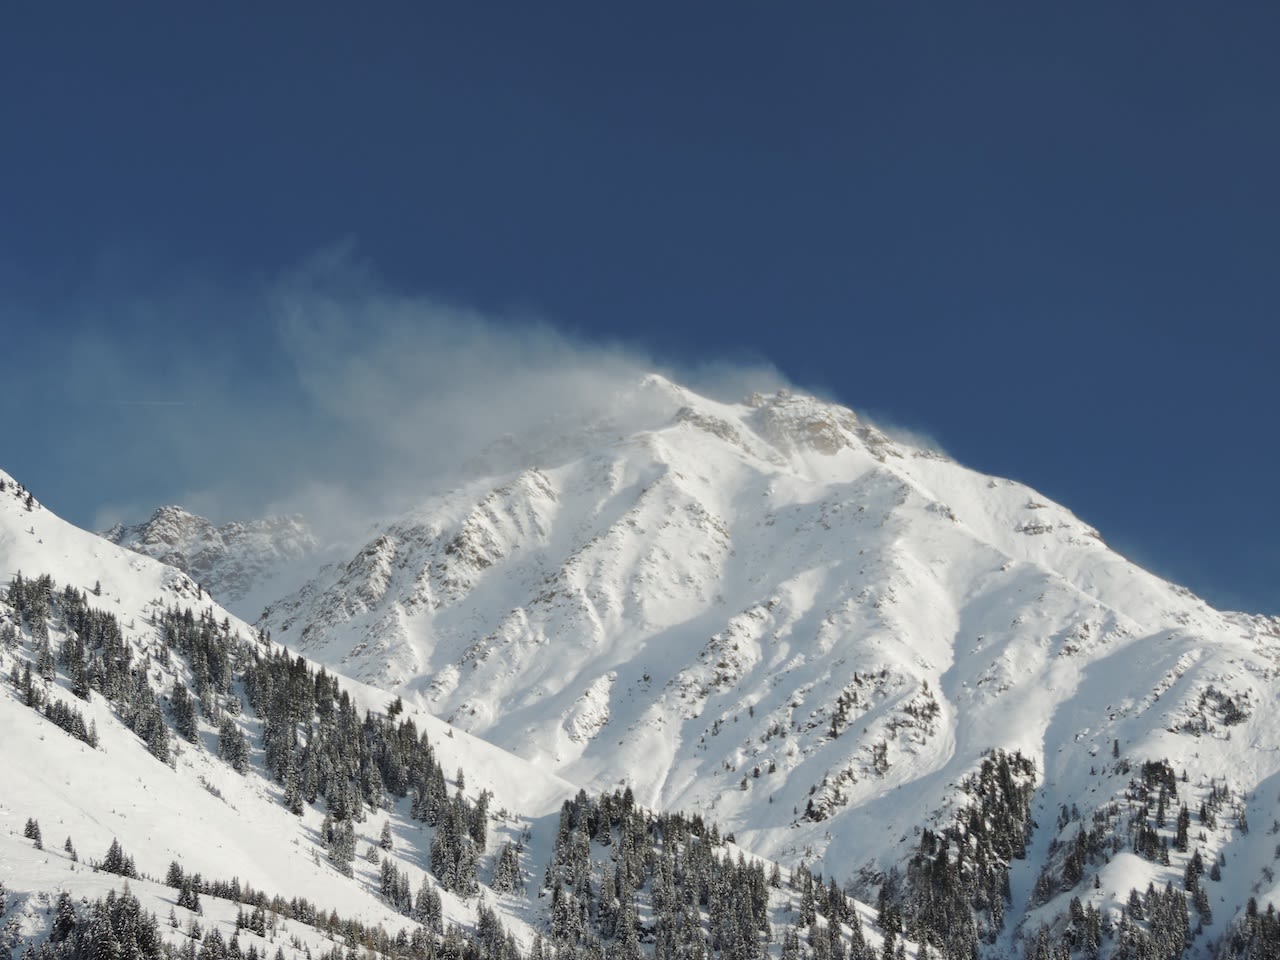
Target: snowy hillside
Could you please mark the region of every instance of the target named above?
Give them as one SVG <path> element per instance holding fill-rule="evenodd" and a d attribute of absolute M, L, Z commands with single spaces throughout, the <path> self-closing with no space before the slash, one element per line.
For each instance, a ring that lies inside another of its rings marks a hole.
<path fill-rule="evenodd" d="M 260 890 L 305 896 L 322 907 L 375 924 L 396 918 L 366 886 L 348 884 L 331 865 L 315 865 L 316 832 L 324 815 L 313 807 L 297 818 L 281 805 L 279 786 L 260 776 L 241 776 L 218 757 L 219 727 L 201 706 L 197 737 L 189 744 L 171 730 L 169 763 L 158 762 L 147 736 L 130 730 L 106 698 L 94 689 L 83 699 L 73 696 L 74 678 L 65 664 L 56 665 L 47 698 L 69 705 L 96 728 L 97 749 L 75 739 L 23 704 L 9 683 L 0 701 L 6 735 L 0 742 L 0 767 L 10 772 L 0 799 L 0 813 L 14 830 L 24 816 L 36 816 L 59 851 L 67 834 L 81 852 L 101 856 L 115 837 L 135 857 L 138 869 L 162 878 L 171 858 L 206 877 L 238 879 Z M 28 510 L 14 480 L 0 473 L 0 567 L 10 576 L 56 572 L 56 591 L 72 588 L 85 593 L 90 607 L 108 612 L 118 624 L 133 661 L 146 669 L 152 689 L 168 692 L 175 679 L 198 687 L 197 671 L 169 655 L 159 621 L 170 607 L 192 611 L 251 641 L 253 628 L 227 615 L 183 572 L 117 547 L 67 524 L 34 502 Z M 535 818 L 551 815 L 572 789 L 569 784 L 450 729 L 423 713 L 412 717 L 433 742 L 445 769 L 467 768 L 471 792 L 492 791 L 495 806 Z M 0 652 L 6 678 L 12 666 L 24 662 L 39 670 L 38 657 L 25 655 L 13 607 L 0 604 L 0 628 L 10 632 Z M 243 690 L 235 685 L 214 700 L 213 717 L 233 718 L 254 743 L 255 721 L 239 712 Z M 381 710 L 388 698 L 381 692 L 346 682 L 343 686 L 359 709 Z M 374 816 L 356 830 L 359 850 L 378 842 L 382 818 Z M 45 631 L 51 647 L 63 647 L 76 631 L 54 617 Z M 397 843 L 413 844 L 415 825 L 395 816 Z M 457 902 L 452 915 L 461 920 L 475 913 Z M 170 697 L 163 697 L 162 716 L 170 717 Z M 507 829 L 513 836 L 523 829 L 515 819 Z M 16 879 L 0 876 L 13 891 Z"/>
<path fill-rule="evenodd" d="M 333 676 L 282 649 L 224 611 L 185 573 L 69 526 L 0 472 L 0 567 L 8 577 L 0 592 L 0 825 L 0 948 L 52 958 L 116 956 L 346 960 L 358 946 L 366 956 L 503 958 L 589 955 L 605 936 L 620 956 L 639 957 L 641 938 L 673 955 L 688 943 L 733 939 L 743 956 L 756 955 L 764 936 L 796 943 L 799 924 L 853 960 L 869 956 L 884 942 L 872 912 L 802 870 L 781 872 L 738 852 L 701 820 L 641 810 L 627 793 L 592 798 L 541 766 L 528 764 L 374 688 Z M 737 892 L 751 889 L 750 914 L 742 917 Z"/>
<path fill-rule="evenodd" d="M 707 811 L 752 852 L 789 862 L 803 857 L 853 881 L 858 894 L 871 899 L 930 849 L 927 828 L 977 843 L 966 823 L 984 756 L 997 749 L 1024 758 L 1010 767 L 1031 793 L 1026 859 L 1014 856 L 1003 920 L 988 918 L 1002 952 L 1035 937 L 1042 922 L 1062 938 L 1072 896 L 1116 921 L 1131 887 L 1182 885 L 1192 859 L 1227 858 L 1191 920 L 1198 952 L 1223 933 L 1251 896 L 1274 897 L 1270 850 L 1239 827 L 1276 820 L 1280 733 L 1268 708 L 1276 701 L 1280 622 L 1222 612 L 1114 554 L 1091 527 L 1022 484 L 983 476 L 931 451 L 891 439 L 843 408 L 789 393 L 722 405 L 652 376 L 639 387 L 652 420 L 642 429 L 598 430 L 589 453 L 540 454 L 529 468 L 431 498 L 270 608 L 260 625 L 317 661 L 389 691 L 536 764 L 596 790 L 628 785 L 646 806 Z M 1182 802 L 1210 820 L 1179 842 L 1172 820 Z M 1099 835 L 1069 859 L 1068 847 L 1092 829 Z"/>

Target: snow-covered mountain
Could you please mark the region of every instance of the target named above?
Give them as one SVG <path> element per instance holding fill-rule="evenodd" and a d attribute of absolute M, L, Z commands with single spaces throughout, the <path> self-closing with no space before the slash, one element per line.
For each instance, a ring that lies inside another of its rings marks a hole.
<path fill-rule="evenodd" d="M 480 782 L 510 814 L 486 852 L 496 879 L 500 837 L 526 844 L 549 903 L 512 902 L 490 887 L 484 893 L 525 947 L 582 912 L 620 955 L 663 958 L 668 888 L 626 866 L 637 837 L 601 826 L 608 806 L 551 812 L 573 790 L 628 791 L 644 809 L 696 811 L 756 857 L 813 867 L 880 909 L 877 921 L 855 904 L 870 942 L 926 940 L 948 956 L 1196 956 L 1246 956 L 1280 940 L 1275 833 L 1280 832 L 1280 725 L 1269 711 L 1280 695 L 1280 620 L 1223 612 L 1125 560 L 1071 512 L 1018 483 L 978 474 L 933 451 L 886 435 L 845 408 L 786 392 L 728 405 L 652 376 L 624 391 L 626 412 L 523 444 L 511 439 L 482 463 L 523 465 L 431 497 L 322 568 L 314 549 L 244 556 L 303 586 L 273 601 L 254 628 L 229 616 L 183 573 L 71 529 L 20 494 L 0 497 L 0 563 L 8 571 L 48 572 L 83 591 L 101 584 L 101 605 L 115 610 L 160 689 L 179 678 L 201 689 L 197 662 L 168 663 L 159 644 L 173 602 L 188 603 L 267 650 L 280 643 L 339 674 L 362 706 L 379 711 L 396 697 L 452 765 L 480 764 Z M 260 719 L 238 721 L 262 749 L 247 780 L 217 758 L 211 718 L 200 721 L 204 749 L 183 748 L 157 787 L 136 713 L 90 696 L 99 731 L 139 757 L 108 794 L 122 806 L 189 794 L 261 826 L 203 868 L 224 875 L 244 844 L 267 851 L 254 883 L 277 884 L 310 850 L 315 897 L 374 881 L 371 867 L 332 888 L 316 855 L 319 808 L 293 818 L 280 747 Z M 39 776 L 18 780 L 23 805 L 55 796 L 63 823 L 103 821 L 67 774 L 84 750 L 72 741 Z M 154 534 L 121 535 L 123 542 L 169 545 L 188 571 L 213 527 L 161 510 Z M 762 901 L 785 928 L 813 915 L 803 879 Z M 0 670 L 49 663 L 31 624 L 11 612 L 25 633 Z M 781 933 L 766 950 L 789 959 L 838 949 L 809 927 L 809 948 Z M 6 721 L 43 731 L 13 680 L 0 698 Z M 128 833 L 130 847 L 175 849 L 177 824 Z M 476 931 L 484 924 L 474 900 L 445 898 L 446 913 Z M 414 837 L 416 801 L 390 804 L 395 837 Z M 703 948 L 719 956 L 754 956 L 758 944 L 727 947 L 724 932 L 708 934 Z M 33 755 L 0 737 L 0 763 L 25 770 Z M 79 671 L 65 666 L 49 681 L 51 694 L 82 687 Z M 717 899 L 704 888 L 701 921 L 715 925 Z M 426 877 L 425 841 L 407 859 Z M 386 902 L 351 901 L 371 919 Z M 822 902 L 818 914 L 840 916 L 845 908 Z M 209 819 L 211 837 L 234 828 Z M 310 744 L 312 719 L 294 735 Z M 626 930 L 653 938 L 628 945 Z"/>
<path fill-rule="evenodd" d="M 1112 831 L 1135 809 L 1134 770 L 1168 759 L 1192 812 L 1226 788 L 1244 820 L 1272 822 L 1280 773 L 1280 735 L 1267 707 L 1276 701 L 1280 621 L 1223 612 L 1115 554 L 1092 527 L 1024 485 L 979 474 L 933 451 L 890 438 L 845 408 L 786 392 L 724 405 L 652 376 L 639 389 L 654 416 L 647 428 L 600 436 L 593 448 L 430 498 L 268 610 L 260 625 L 314 659 L 392 692 L 572 781 L 603 789 L 626 784 L 649 806 L 705 810 L 750 849 L 765 856 L 818 858 L 868 897 L 918 849 L 921 828 L 948 829 L 972 798 L 962 787 L 989 750 L 1016 751 L 1034 763 L 1033 855 L 1013 864 L 1009 932 L 1064 915 L 1072 895 L 1114 909 L 1131 888 L 1182 882 L 1190 849 L 1155 862 L 1109 848 L 1063 874 L 1063 849 L 1095 816 Z M 1224 815 L 1197 837 L 1202 859 L 1225 856 L 1232 865 L 1231 896 L 1203 929 L 1220 934 L 1251 891 L 1274 895 L 1269 857 Z"/>
<path fill-rule="evenodd" d="M 248 522 L 235 521 L 219 526 L 178 506 L 162 506 L 145 522 L 134 525 L 117 524 L 102 534 L 105 539 L 184 571 L 229 609 L 253 619 L 261 612 L 260 597 L 274 598 L 282 588 L 276 578 L 285 570 L 299 566 L 316 553 L 318 542 L 301 515 L 275 516 Z"/>

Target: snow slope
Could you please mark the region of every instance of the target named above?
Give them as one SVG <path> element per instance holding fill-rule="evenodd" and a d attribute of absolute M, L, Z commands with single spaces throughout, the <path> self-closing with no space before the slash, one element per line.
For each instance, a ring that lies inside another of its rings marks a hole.
<path fill-rule="evenodd" d="M 20 616 L 7 588 L 0 592 L 0 748 L 0 903 L 0 949 L 24 949 L 49 938 L 59 893 L 68 893 L 75 904 L 126 888 L 162 920 L 161 935 L 174 948 L 192 947 L 192 923 L 232 940 L 238 905 L 206 893 L 199 916 L 178 905 L 178 890 L 161 883 L 173 862 L 208 882 L 229 882 L 294 902 L 301 897 L 319 910 L 390 933 L 418 927 L 379 895 L 379 867 L 362 855 L 379 844 L 382 824 L 390 825 L 392 852 L 383 852 L 416 890 L 424 884 L 440 893 L 445 927 L 457 924 L 468 939 L 483 932 L 481 909 L 492 908 L 523 952 L 549 929 L 552 900 L 540 890 L 567 798 L 586 795 L 542 765 L 531 764 L 409 705 L 403 711 L 430 740 L 442 767 L 459 772 L 450 787 L 472 799 L 490 793 L 488 843 L 482 847 L 479 894 L 460 898 L 441 888 L 428 864 L 432 830 L 410 816 L 411 799 L 392 800 L 355 824 L 357 858 L 348 877 L 327 859 L 321 804 L 305 805 L 297 817 L 282 803 L 284 788 L 266 775 L 261 720 L 239 706 L 248 696 L 243 681 L 212 695 L 247 737 L 251 754 L 248 771 L 239 774 L 218 756 L 219 727 L 201 715 L 194 744 L 180 739 L 171 723 L 171 759 L 164 763 L 125 722 L 121 710 L 94 689 L 77 698 L 65 667 L 39 678 L 36 627 Z M 0 571 L 29 585 L 44 573 L 54 577 L 54 595 L 69 587 L 84 593 L 91 608 L 111 613 L 119 624 L 136 673 L 144 674 L 153 692 L 197 685 L 193 662 L 167 644 L 161 628 L 165 611 L 184 608 L 247 640 L 261 653 L 281 649 L 217 605 L 186 573 L 82 531 L 52 515 L 10 477 L 0 471 Z M 345 942 L 318 927 L 272 916 L 266 936 L 238 931 L 242 949 L 254 946 L 265 957 L 279 947 L 289 960 L 308 960 Z M 82 713 L 94 745 L 65 731 L 23 699 L 29 683 L 41 699 Z M 494 874 L 499 849 L 510 841 L 518 847 L 521 876 L 516 892 L 502 893 L 484 883 Z M 385 711 L 392 699 L 385 691 L 345 678 L 341 685 L 359 713 Z M 135 861 L 140 876 L 127 880 L 96 868 L 114 841 Z M 793 919 L 792 890 L 784 886 L 769 893 L 769 920 L 779 928 Z M 63 650 L 74 640 L 70 620 L 55 611 L 46 624 L 52 649 Z M 618 853 L 609 839 L 591 839 L 592 869 L 602 877 Z M 882 943 L 866 904 L 852 904 L 872 949 Z M 38 820 L 44 847 L 21 835 L 29 819 Z M 642 900 L 636 908 L 652 923 L 653 905 Z M 727 860 L 745 852 L 726 845 Z M 162 713 L 177 716 L 167 696 Z"/>
<path fill-rule="evenodd" d="M 378 868 L 357 858 L 354 878 L 343 877 L 327 860 L 319 832 L 323 812 L 314 806 L 293 817 L 280 802 L 281 787 L 264 776 L 259 761 L 242 777 L 215 755 L 216 728 L 203 720 L 197 745 L 174 739 L 176 756 L 169 766 L 156 759 L 95 690 L 86 702 L 73 696 L 61 669 L 47 694 L 80 710 L 99 733 L 97 750 L 77 740 L 22 703 L 8 679 L 14 666 L 31 662 L 26 650 L 0 646 L 0 770 L 6 771 L 0 801 L 0 878 L 9 892 L 11 912 L 45 902 L 50 891 L 65 889 L 96 897 L 111 886 L 104 875 L 87 870 L 88 859 L 101 860 L 115 838 L 145 875 L 162 879 L 171 860 L 212 880 L 238 880 L 270 895 L 301 896 L 327 910 L 393 931 L 412 925 L 378 897 Z M 91 606 L 114 614 L 157 689 L 168 690 L 174 676 L 189 676 L 186 668 L 161 653 L 162 641 L 154 621 L 156 612 L 176 603 L 230 622 L 233 631 L 252 638 L 254 629 L 226 613 L 187 574 L 71 526 L 32 500 L 30 508 L 14 479 L 0 471 L 0 567 L 5 579 L 51 573 L 59 591 L 67 584 L 90 594 Z M 466 769 L 468 795 L 491 790 L 494 810 L 510 811 L 493 827 L 491 845 L 519 836 L 534 823 L 554 818 L 562 801 L 578 789 L 545 770 L 533 767 L 422 712 L 410 713 L 420 729 L 428 734 L 446 770 Z M 401 866 L 417 888 L 425 874 L 427 836 L 402 803 L 357 825 L 357 851 L 377 844 L 383 820 L 391 821 Z M 389 699 L 384 692 L 351 681 L 343 684 L 360 710 L 381 710 Z M 164 916 L 176 892 L 155 884 L 134 883 L 146 905 Z M 442 894 L 446 921 L 474 925 L 476 905 Z M 526 945 L 532 937 L 531 910 L 513 904 L 503 919 Z M 47 850 L 37 853 L 20 834 L 28 817 L 38 819 Z M 76 865 L 62 849 L 68 837 L 84 862 Z M 13 624 L 11 610 L 0 601 L 0 628 Z M 255 722 L 246 715 L 240 722 L 256 746 Z M 60 627 L 53 625 L 52 640 L 61 642 Z M 40 926 L 34 912 L 24 923 Z"/>

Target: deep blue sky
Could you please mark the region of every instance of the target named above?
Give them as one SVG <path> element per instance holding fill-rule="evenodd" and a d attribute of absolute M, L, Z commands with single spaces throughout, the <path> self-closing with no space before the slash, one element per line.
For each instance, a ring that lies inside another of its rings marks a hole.
<path fill-rule="evenodd" d="M 281 276 L 333 244 L 348 244 L 390 291 L 437 298 L 500 316 L 538 316 L 585 343 L 623 341 L 675 365 L 764 359 L 793 381 L 932 436 L 963 463 L 1028 482 L 1075 510 L 1124 552 L 1223 605 L 1280 613 L 1280 516 L 1276 365 L 1280 344 L 1280 4 L 933 2 L 843 4 L 298 4 L 11 4 L 0 16 L 0 383 L 7 427 L 0 462 L 66 517 L 90 525 L 108 504 L 170 501 L 222 471 L 249 487 L 260 478 L 243 452 L 192 460 L 190 435 L 218 437 L 206 399 L 221 389 L 285 423 L 308 418 L 286 351 L 257 306 Z"/>

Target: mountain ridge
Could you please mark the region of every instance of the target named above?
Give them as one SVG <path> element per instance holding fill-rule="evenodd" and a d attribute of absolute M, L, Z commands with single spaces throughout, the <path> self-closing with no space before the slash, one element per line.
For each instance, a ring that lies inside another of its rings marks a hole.
<path fill-rule="evenodd" d="M 251 521 L 231 521 L 220 526 L 175 504 L 158 507 L 147 521 L 132 525 L 118 523 L 100 534 L 104 539 L 186 572 L 224 604 L 255 617 L 262 607 L 255 609 L 253 598 L 272 588 L 272 583 L 284 567 L 307 561 L 318 549 L 317 539 L 300 514 L 273 516 Z"/>

